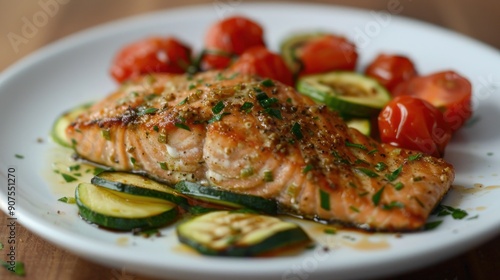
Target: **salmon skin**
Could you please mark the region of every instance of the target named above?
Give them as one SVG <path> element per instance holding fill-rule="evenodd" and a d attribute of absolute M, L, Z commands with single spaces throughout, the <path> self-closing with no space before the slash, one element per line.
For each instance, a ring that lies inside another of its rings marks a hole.
<path fill-rule="evenodd" d="M 283 213 L 326 222 L 339 222 L 370 230 L 385 231 L 414 231 L 423 227 L 430 213 L 446 193 L 454 179 L 454 167 L 441 159 L 380 143 L 347 126 L 336 113 L 298 93 L 292 88 L 278 82 L 229 72 L 207 72 L 191 76 L 160 74 L 148 75 L 122 85 L 118 90 L 94 105 L 71 124 L 65 132 L 73 142 L 76 153 L 84 159 L 124 171 L 142 172 L 171 184 L 186 180 L 240 193 L 275 199 Z"/>

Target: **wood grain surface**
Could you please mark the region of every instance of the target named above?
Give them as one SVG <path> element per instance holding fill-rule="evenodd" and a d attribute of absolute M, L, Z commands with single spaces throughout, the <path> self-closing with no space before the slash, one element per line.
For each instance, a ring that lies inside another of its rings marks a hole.
<path fill-rule="evenodd" d="M 90 27 L 113 20 L 152 11 L 202 3 L 213 5 L 220 2 L 234 2 L 239 0 L 215 0 L 211 1 L 183 0 L 162 1 L 158 0 L 142 1 L 125 0 L 121 1 L 101 0 L 36 0 L 16 1 L 0 0 L 0 72 L 27 55 L 60 38 Z M 17 276 L 0 267 L 0 279 L 33 279 L 38 280 L 63 279 L 99 279 L 126 280 L 152 279 L 125 271 L 108 268 L 81 258 L 49 243 L 26 230 L 21 226 L 17 226 L 15 234 L 18 242 L 16 258 L 24 263 L 26 273 L 24 277 Z M 438 1 L 424 0 L 400 0 L 405 5 L 401 15 L 418 19 L 442 26 L 472 37 L 500 49 L 500 36 L 498 36 L 500 2 L 490 1 L 442 0 Z M 493 279 L 500 274 L 500 236 L 458 256 L 422 269 L 395 276 L 390 279 Z M 26 19 L 30 20 L 50 2 L 57 3 L 57 9 L 53 9 L 46 22 L 38 28 L 30 38 L 14 46 L 6 35 L 11 32 L 19 34 Z M 391 0 L 375 1 L 309 1 L 357 7 L 374 10 L 384 9 Z M 6 247 L 10 231 L 7 226 L 8 222 L 7 217 L 4 213 L 0 213 L 0 242 Z M 6 260 L 8 251 L 5 247 L 0 252 L 0 260 Z"/>

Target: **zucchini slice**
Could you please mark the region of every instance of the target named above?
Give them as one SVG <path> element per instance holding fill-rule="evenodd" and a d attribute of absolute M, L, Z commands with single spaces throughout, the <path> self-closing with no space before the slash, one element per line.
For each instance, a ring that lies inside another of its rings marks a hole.
<path fill-rule="evenodd" d="M 294 223 L 282 221 L 279 218 L 251 213 L 245 213 L 234 211 L 215 211 L 195 217 L 178 225 L 176 229 L 179 241 L 195 249 L 202 254 L 207 255 L 230 256 L 256 256 L 264 254 L 274 250 L 286 248 L 294 245 L 305 244 L 311 241 L 309 237 L 301 227 Z"/>
<path fill-rule="evenodd" d="M 274 200 L 251 195 L 235 193 L 217 188 L 213 186 L 208 186 L 186 181 L 181 181 L 174 186 L 176 190 L 183 194 L 194 198 L 195 199 L 205 201 L 210 203 L 224 206 L 232 208 L 248 208 L 270 214 L 277 214 L 277 202 Z"/>
<path fill-rule="evenodd" d="M 168 201 L 161 199 L 134 195 L 112 190 L 94 185 L 89 183 L 80 183 L 77 187 L 75 193 L 75 197 L 79 210 L 80 216 L 84 219 L 90 222 L 109 229 L 127 231 L 135 229 L 145 229 L 158 227 L 170 223 L 176 219 L 178 212 L 177 205 Z"/>
<path fill-rule="evenodd" d="M 138 174 L 114 171 L 104 171 L 95 176 L 91 179 L 91 183 L 100 186 L 105 187 L 109 189 L 127 193 L 136 195 L 145 196 L 167 200 L 176 204 L 183 205 L 187 205 L 188 203 L 186 198 L 182 196 L 172 188 L 166 185 Z"/>
<path fill-rule="evenodd" d="M 305 76 L 298 80 L 297 85 L 297 90 L 301 93 L 310 97 L 317 102 L 326 104 L 331 109 L 339 112 L 343 115 L 354 117 L 368 117 L 376 115 L 391 99 L 389 92 L 375 80 L 364 75 L 358 73 L 346 71 L 335 71 L 322 74 Z"/>
<path fill-rule="evenodd" d="M 65 131 L 68 126 L 82 113 L 88 109 L 93 103 L 88 103 L 76 107 L 70 110 L 65 112 L 58 117 L 54 123 L 52 127 L 51 134 L 51 138 L 57 143 L 65 147 L 71 147 L 73 146 L 71 142 L 67 137 Z"/>
<path fill-rule="evenodd" d="M 361 132 L 363 134 L 369 136 L 371 135 L 371 122 L 369 119 L 353 118 L 355 119 L 350 119 L 345 121 L 348 127 L 354 128 Z"/>
<path fill-rule="evenodd" d="M 297 50 L 306 43 L 311 40 L 325 35 L 327 33 L 321 32 L 311 32 L 309 33 L 295 34 L 286 38 L 280 45 L 280 53 L 284 61 L 288 67 L 296 77 L 301 70 L 302 69 L 302 65 L 301 61 L 297 57 Z"/>

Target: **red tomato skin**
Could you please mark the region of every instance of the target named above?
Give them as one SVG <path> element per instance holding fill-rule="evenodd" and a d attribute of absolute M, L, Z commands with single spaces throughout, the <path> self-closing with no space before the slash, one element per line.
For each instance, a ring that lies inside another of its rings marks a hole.
<path fill-rule="evenodd" d="M 270 51 L 266 47 L 258 46 L 250 49 L 243 53 L 230 68 L 233 71 L 242 74 L 258 75 L 264 78 L 268 78 L 279 81 L 287 85 L 294 86 L 293 75 L 283 60 L 281 56 Z"/>
<path fill-rule="evenodd" d="M 448 70 L 424 76 L 415 77 L 397 86 L 392 94 L 395 96 L 401 96 L 405 95 L 414 96 L 425 100 L 433 105 L 443 111 L 444 118 L 449 125 L 452 131 L 456 131 L 464 125 L 467 120 L 473 115 L 472 104 L 472 85 L 466 78 L 453 71 Z"/>
<path fill-rule="evenodd" d="M 409 96 L 401 96 L 395 98 L 388 103 L 379 115 L 378 122 L 380 137 L 381 141 L 398 147 L 420 151 L 435 157 L 443 157 L 445 149 L 451 138 L 452 133 L 441 112 L 431 104 L 421 99 Z"/>
<path fill-rule="evenodd" d="M 395 87 L 403 82 L 407 81 L 414 77 L 418 75 L 417 71 L 413 62 L 406 56 L 398 55 L 380 54 L 369 64 L 365 71 L 365 74 L 375 79 L 382 85 L 391 92 L 393 91 Z"/>
<path fill-rule="evenodd" d="M 200 65 L 200 69 L 203 71 L 214 70 L 220 70 L 225 69 L 230 66 L 233 59 L 230 57 L 226 55 L 210 54 L 204 54 L 202 58 Z"/>
<path fill-rule="evenodd" d="M 223 51 L 231 54 L 240 55 L 248 49 L 255 46 L 265 46 L 263 35 L 263 30 L 261 26 L 255 22 L 243 16 L 233 16 L 220 21 L 211 26 L 208 30 L 205 39 L 205 45 L 206 49 Z"/>
<path fill-rule="evenodd" d="M 353 71 L 356 67 L 358 56 L 354 43 L 350 42 L 346 38 L 329 34 L 313 39 L 308 42 L 297 51 L 297 57 L 301 62 L 303 67 L 299 75 L 306 75 L 337 70 Z"/>
<path fill-rule="evenodd" d="M 144 74 L 161 72 L 168 73 L 184 73 L 190 62 L 191 49 L 176 39 L 171 37 L 166 38 L 158 37 L 150 37 L 127 45 L 120 50 L 115 57 L 110 70 L 111 76 L 118 82 L 123 82 L 126 80 L 134 78 Z"/>

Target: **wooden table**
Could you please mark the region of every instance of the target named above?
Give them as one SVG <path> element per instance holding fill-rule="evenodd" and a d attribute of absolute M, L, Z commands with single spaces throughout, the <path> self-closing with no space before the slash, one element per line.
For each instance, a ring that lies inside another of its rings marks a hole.
<path fill-rule="evenodd" d="M 103 1 L 93 0 L 80 1 L 74 0 L 42 0 L 38 1 L 0 1 L 1 16 L 0 21 L 0 71 L 37 49 L 53 41 L 80 30 L 108 21 L 145 12 L 174 7 L 202 3 L 214 4 L 221 3 L 236 3 L 236 0 L 224 0 L 202 1 L 192 0 L 156 1 L 115 1 L 107 0 Z M 17 252 L 18 260 L 25 262 L 26 279 L 150 279 L 101 266 L 80 258 L 37 237 L 22 227 L 17 227 L 16 237 L 19 242 Z M 401 15 L 417 18 L 449 28 L 478 39 L 494 46 L 500 49 L 500 36 L 496 33 L 500 23 L 497 10 L 500 10 L 500 2 L 488 1 L 475 2 L 463 0 L 459 1 L 445 0 L 438 1 L 424 0 L 415 1 L 409 0 L 400 0 L 404 7 Z M 420 270 L 407 273 L 394 278 L 411 279 L 489 279 L 500 273 L 500 236 L 481 246 L 453 258 Z M 58 3 L 53 6 L 46 23 L 39 27 L 34 35 L 27 41 L 14 46 L 7 38 L 9 32 L 20 33 L 25 19 L 29 19 L 43 9 L 40 3 Z M 346 1 L 319 1 L 335 4 L 341 4 L 375 10 L 384 10 L 390 0 L 376 1 Z M 0 269 L 0 279 L 20 279 L 4 269 Z M 8 228 L 3 226 L 0 229 L 0 242 L 5 244 L 8 237 Z M 6 224 L 7 215 L 0 213 L 0 220 L 2 225 Z M 6 253 L 3 249 L 0 259 L 4 259 Z"/>

